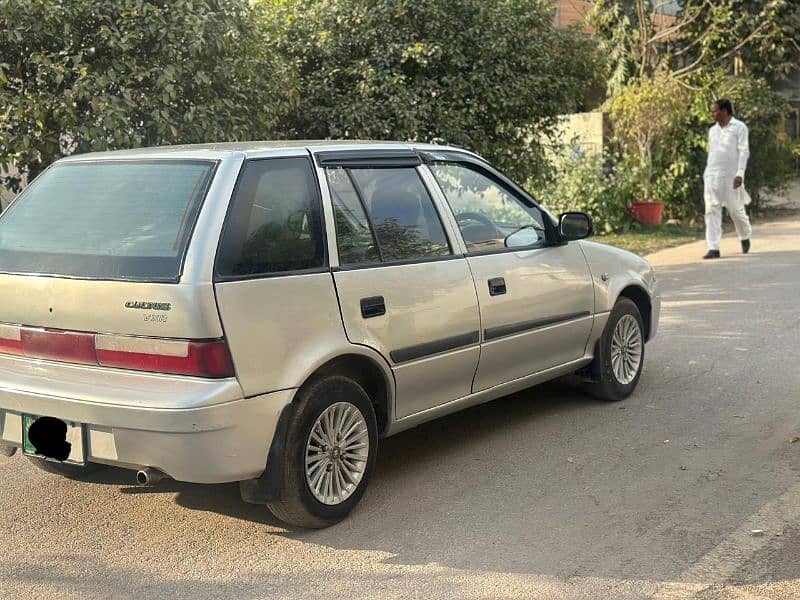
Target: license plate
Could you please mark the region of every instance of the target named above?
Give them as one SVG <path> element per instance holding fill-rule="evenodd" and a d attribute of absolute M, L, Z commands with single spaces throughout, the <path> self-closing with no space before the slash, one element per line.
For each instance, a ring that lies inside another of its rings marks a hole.
<path fill-rule="evenodd" d="M 22 419 L 23 439 L 23 452 L 25 454 L 57 462 L 62 462 L 79 465 L 85 465 L 85 443 L 84 426 L 80 423 L 66 421 L 62 421 L 66 426 L 66 441 L 70 446 L 69 454 L 64 461 L 60 461 L 54 458 L 49 457 L 39 452 L 29 438 L 29 431 L 33 423 L 40 418 L 38 415 L 24 414 Z M 63 440 L 53 440 L 51 441 L 58 442 Z"/>

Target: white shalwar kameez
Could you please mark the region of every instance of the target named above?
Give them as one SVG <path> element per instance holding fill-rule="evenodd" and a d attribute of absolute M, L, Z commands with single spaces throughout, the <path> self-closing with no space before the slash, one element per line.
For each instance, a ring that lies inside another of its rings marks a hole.
<path fill-rule="evenodd" d="M 738 188 L 734 188 L 734 177 L 742 177 L 743 182 L 749 154 L 748 129 L 743 122 L 732 117 L 725 127 L 716 124 L 709 130 L 709 147 L 707 164 L 704 174 L 704 185 L 706 240 L 710 250 L 719 250 L 722 233 L 722 207 L 726 208 L 733 221 L 739 240 L 749 240 L 752 232 L 745 206 L 750 203 L 750 198 L 745 190 L 744 183 Z"/>

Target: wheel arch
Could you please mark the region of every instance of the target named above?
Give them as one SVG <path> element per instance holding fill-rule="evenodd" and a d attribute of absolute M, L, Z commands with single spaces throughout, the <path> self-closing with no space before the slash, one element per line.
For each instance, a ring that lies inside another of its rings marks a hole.
<path fill-rule="evenodd" d="M 633 283 L 628 285 L 623 289 L 620 292 L 615 303 L 621 298 L 627 298 L 634 302 L 638 309 L 642 318 L 644 330 L 645 341 L 649 341 L 651 330 L 652 302 L 649 294 L 644 288 L 639 285 Z"/>
<path fill-rule="evenodd" d="M 286 447 L 289 422 L 294 412 L 300 390 L 321 377 L 332 374 L 345 375 L 357 381 L 369 396 L 375 410 L 379 436 L 387 431 L 393 418 L 395 386 L 394 377 L 387 363 L 378 355 L 366 347 L 355 346 L 347 351 L 319 361 L 315 368 L 311 369 L 300 386 L 295 391 L 292 401 L 283 407 L 269 450 L 265 470 L 259 478 L 240 482 L 240 491 L 243 501 L 254 504 L 266 504 L 281 499 L 284 493 L 283 486 L 284 455 Z"/>
<path fill-rule="evenodd" d="M 379 435 L 383 434 L 388 428 L 393 413 L 394 379 L 390 369 L 385 369 L 373 358 L 361 353 L 345 353 L 327 361 L 312 372 L 306 380 L 303 385 L 320 377 L 333 374 L 344 375 L 353 379 L 362 387 L 369 397 L 374 408 Z"/>

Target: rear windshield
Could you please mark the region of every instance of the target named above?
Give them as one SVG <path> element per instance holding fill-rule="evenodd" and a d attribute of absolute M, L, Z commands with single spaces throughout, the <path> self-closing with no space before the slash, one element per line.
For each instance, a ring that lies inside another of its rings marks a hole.
<path fill-rule="evenodd" d="M 62 163 L 49 168 L 18 198 L 0 218 L 0 273 L 26 273 L 85 278 L 161 281 L 177 281 L 180 275 L 183 257 L 201 204 L 213 175 L 216 163 L 211 161 L 139 160 Z"/>

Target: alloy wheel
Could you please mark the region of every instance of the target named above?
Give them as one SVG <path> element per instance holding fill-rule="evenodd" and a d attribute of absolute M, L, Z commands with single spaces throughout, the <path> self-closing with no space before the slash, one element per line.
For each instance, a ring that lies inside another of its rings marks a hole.
<path fill-rule="evenodd" d="M 328 407 L 316 420 L 309 435 L 306 446 L 305 459 L 306 481 L 310 491 L 317 500 L 326 505 L 334 505 L 342 503 L 354 493 L 366 470 L 369 454 L 369 434 L 366 421 L 360 410 L 354 405 L 348 402 L 338 402 Z"/>
<path fill-rule="evenodd" d="M 626 314 L 616 324 L 612 338 L 611 347 L 611 361 L 614 375 L 618 382 L 624 385 L 628 385 L 635 379 L 641 365 L 642 351 L 642 333 L 639 323 L 632 315 Z"/>

